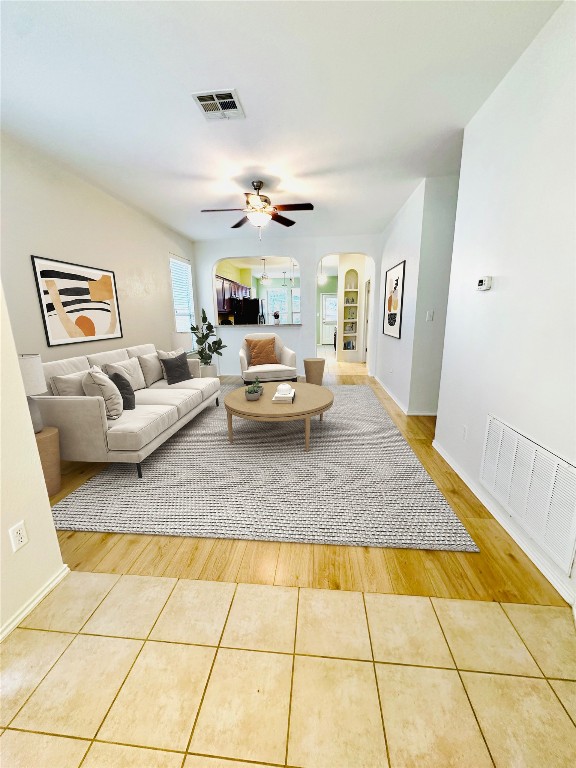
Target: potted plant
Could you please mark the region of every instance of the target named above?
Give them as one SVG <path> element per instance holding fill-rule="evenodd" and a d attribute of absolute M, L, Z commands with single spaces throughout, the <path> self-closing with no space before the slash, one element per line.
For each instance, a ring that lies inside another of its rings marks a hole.
<path fill-rule="evenodd" d="M 217 372 L 216 365 L 212 364 L 213 355 L 222 356 L 222 350 L 226 348 L 221 339 L 217 337 L 214 327 L 208 320 L 205 310 L 201 309 L 201 322 L 198 326 L 191 325 L 191 331 L 195 338 L 196 342 L 196 351 L 200 360 L 202 377 L 217 377 Z M 216 340 L 210 342 L 211 337 Z"/>
<path fill-rule="evenodd" d="M 263 388 L 257 377 L 245 390 L 245 396 L 247 400 L 255 401 L 259 399 L 263 391 Z"/>
<path fill-rule="evenodd" d="M 279 311 L 274 311 L 273 314 L 274 319 L 274 323 L 275 325 L 279 325 L 280 323 L 280 315 Z"/>

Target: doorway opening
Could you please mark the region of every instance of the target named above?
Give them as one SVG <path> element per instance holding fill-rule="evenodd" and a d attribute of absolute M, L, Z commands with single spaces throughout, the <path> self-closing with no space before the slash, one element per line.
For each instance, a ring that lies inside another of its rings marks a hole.
<path fill-rule="evenodd" d="M 328 254 L 320 260 L 317 270 L 316 303 L 316 334 L 317 356 L 326 359 L 326 371 L 334 374 L 367 375 L 367 360 L 370 305 L 370 290 L 369 286 L 371 273 L 366 267 L 367 257 L 363 254 Z"/>

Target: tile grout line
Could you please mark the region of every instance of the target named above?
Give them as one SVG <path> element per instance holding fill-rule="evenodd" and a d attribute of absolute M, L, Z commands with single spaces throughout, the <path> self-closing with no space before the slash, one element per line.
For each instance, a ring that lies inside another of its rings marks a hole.
<path fill-rule="evenodd" d="M 43 630 L 39 628 L 28 628 L 19 626 L 15 628 L 30 631 L 48 631 L 60 634 L 70 634 L 74 636 L 70 642 L 57 657 L 54 662 L 34 687 L 21 706 L 10 720 L 7 726 L 12 723 L 29 701 L 38 688 L 44 681 L 48 675 L 60 660 L 79 635 L 81 630 L 100 606 L 117 583 L 120 577 L 116 580 L 106 592 L 94 610 L 87 619 L 81 626 L 79 630 L 73 632 L 67 631 L 67 632 L 55 630 Z"/>
<path fill-rule="evenodd" d="M 433 600 L 429 597 L 429 601 L 431 605 L 443 636 L 453 661 L 456 673 L 457 673 L 463 690 L 467 699 L 482 738 L 486 747 L 489 756 L 494 767 L 496 768 L 496 763 L 493 756 L 482 728 L 466 687 L 462 678 L 461 672 L 458 667 L 451 647 L 446 636 L 444 629 L 435 608 Z"/>
<path fill-rule="evenodd" d="M 568 716 L 571 722 L 576 726 L 576 719 L 573 718 L 555 689 L 552 685 L 549 678 L 545 675 L 544 671 L 530 650 L 527 644 L 512 619 L 508 614 L 504 605 L 500 603 L 501 608 L 505 614 L 508 620 L 512 625 L 515 631 L 542 674 L 544 678 L 536 678 L 539 679 L 544 679 L 547 683 L 553 694 L 560 704 Z M 565 680 L 559 677 L 559 681 L 563 681 Z M 557 606 L 548 606 L 552 608 Z"/>
<path fill-rule="evenodd" d="M 186 756 L 189 752 L 191 744 L 205 697 L 221 644 L 222 639 L 224 635 L 228 620 L 235 600 L 238 585 L 237 582 L 234 586 L 234 590 L 219 639 L 205 684 L 195 717 L 187 744 L 184 757 L 181 768 L 184 768 Z"/>
<path fill-rule="evenodd" d="M 81 768 L 92 748 L 92 747 L 98 736 L 106 719 L 115 703 L 122 689 L 138 660 L 144 648 L 152 630 L 158 620 L 173 592 L 179 580 L 176 580 L 168 594 L 149 631 L 144 639 L 138 639 L 142 644 L 140 648 L 122 681 L 103 717 L 94 735 L 91 739 L 91 743 L 78 768 Z M 115 585 L 121 580 L 122 576 L 120 576 Z"/>
<path fill-rule="evenodd" d="M 33 695 L 62 657 L 64 654 L 72 644 L 78 635 L 77 633 L 61 633 L 64 634 L 73 634 L 74 636 L 70 642 L 66 646 L 49 667 L 45 673 L 34 687 L 13 716 L 8 722 L 8 725 L 2 727 L 8 728 L 18 716 L 23 709 L 28 703 Z"/>
<path fill-rule="evenodd" d="M 365 593 L 361 592 L 369 640 L 371 650 L 373 671 L 381 718 L 382 727 L 385 745 L 387 761 L 389 768 L 392 766 L 390 755 L 390 751 L 384 719 L 381 694 L 376 667 L 370 625 L 365 597 Z"/>
<path fill-rule="evenodd" d="M 526 649 L 529 655 L 533 660 L 537 667 L 540 671 L 543 678 L 547 678 L 543 670 L 538 662 L 530 650 L 527 644 L 511 618 L 508 614 L 502 602 L 499 602 L 500 607 L 509 622 L 512 626 L 516 634 L 519 638 L 522 644 Z"/>
<path fill-rule="evenodd" d="M 296 652 L 296 647 L 298 622 L 300 591 L 300 587 L 297 587 L 297 597 L 294 635 L 291 675 L 290 689 L 289 698 L 288 717 L 286 739 L 285 759 L 284 761 L 285 765 L 288 765 L 288 759 L 289 743 L 291 716 L 292 704 L 293 688 Z"/>

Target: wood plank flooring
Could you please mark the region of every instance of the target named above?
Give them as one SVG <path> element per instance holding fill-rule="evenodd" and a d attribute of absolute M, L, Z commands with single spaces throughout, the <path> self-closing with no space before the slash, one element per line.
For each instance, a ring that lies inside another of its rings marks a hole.
<path fill-rule="evenodd" d="M 58 535 L 64 561 L 74 570 L 176 577 L 181 578 L 294 586 L 563 606 L 567 604 L 459 477 L 432 447 L 435 427 L 435 417 L 406 416 L 373 378 L 357 373 L 352 374 L 327 374 L 324 382 L 350 385 L 365 384 L 369 385 L 480 548 L 480 553 L 469 553 L 230 540 L 62 531 Z M 102 465 L 67 463 L 63 470 L 62 491 L 51 499 L 53 505 L 102 469 Z M 222 377 L 223 383 L 236 383 L 235 377 Z"/>

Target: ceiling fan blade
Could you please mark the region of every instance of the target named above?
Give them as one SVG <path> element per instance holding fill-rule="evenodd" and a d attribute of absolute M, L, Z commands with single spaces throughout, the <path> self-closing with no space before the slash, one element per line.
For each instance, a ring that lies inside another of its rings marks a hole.
<path fill-rule="evenodd" d="M 236 224 L 232 225 L 231 229 L 232 228 L 238 228 L 242 226 L 246 223 L 248 222 L 248 218 L 245 215 L 243 218 L 239 220 Z M 242 210 L 244 209 L 239 209 Z"/>
<path fill-rule="evenodd" d="M 201 212 L 216 212 L 235 211 L 240 211 L 245 210 L 242 208 L 234 208 L 230 209 L 202 209 Z"/>
<path fill-rule="evenodd" d="M 308 210 L 314 210 L 313 204 L 309 203 L 303 203 L 299 204 L 295 204 L 275 205 L 274 207 L 279 211 L 285 211 Z"/>
<path fill-rule="evenodd" d="M 276 213 L 272 215 L 272 220 L 284 226 L 288 227 L 293 226 L 296 222 Z"/>

